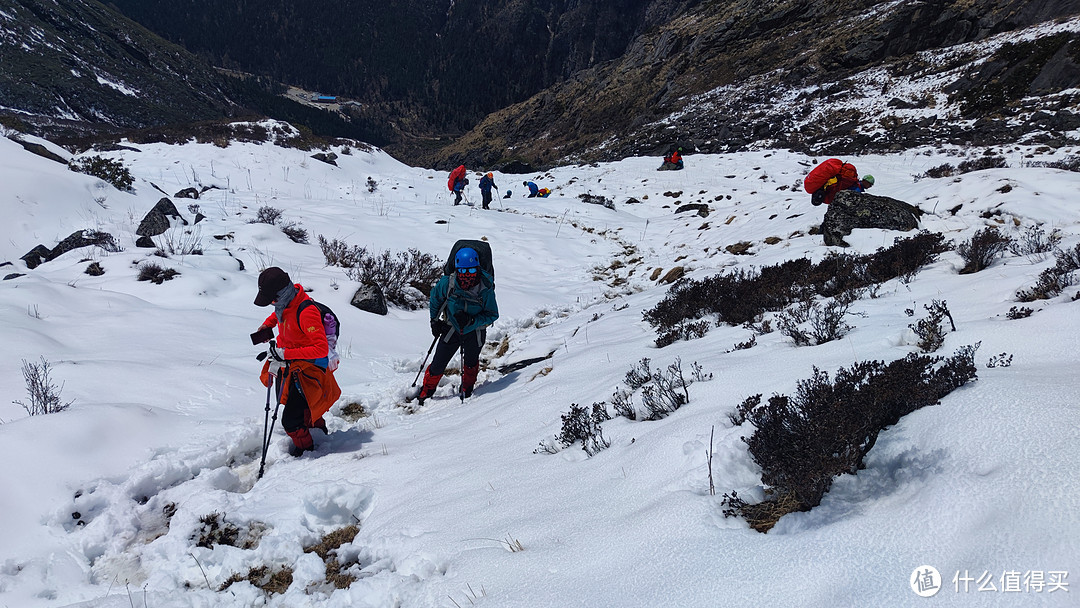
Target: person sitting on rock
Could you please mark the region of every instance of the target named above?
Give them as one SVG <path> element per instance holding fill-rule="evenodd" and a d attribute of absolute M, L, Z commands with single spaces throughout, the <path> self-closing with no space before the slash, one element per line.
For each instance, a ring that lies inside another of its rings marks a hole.
<path fill-rule="evenodd" d="M 664 160 L 661 166 L 658 170 L 680 170 L 684 168 L 684 163 L 681 155 L 682 147 L 670 151 L 669 154 L 664 157 Z"/>

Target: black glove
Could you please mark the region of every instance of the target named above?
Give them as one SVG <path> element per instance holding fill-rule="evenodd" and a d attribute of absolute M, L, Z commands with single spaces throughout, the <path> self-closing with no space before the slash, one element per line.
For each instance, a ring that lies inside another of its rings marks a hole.
<path fill-rule="evenodd" d="M 443 336 L 450 328 L 449 324 L 439 319 L 429 321 L 433 337 L 437 338 Z"/>
<path fill-rule="evenodd" d="M 473 322 L 473 317 L 464 311 L 460 311 L 454 315 L 454 319 L 457 324 L 459 328 L 463 329 Z"/>
<path fill-rule="evenodd" d="M 272 340 L 268 348 L 269 358 L 273 361 L 281 362 L 285 361 L 283 353 L 284 349 L 278 347 Z"/>

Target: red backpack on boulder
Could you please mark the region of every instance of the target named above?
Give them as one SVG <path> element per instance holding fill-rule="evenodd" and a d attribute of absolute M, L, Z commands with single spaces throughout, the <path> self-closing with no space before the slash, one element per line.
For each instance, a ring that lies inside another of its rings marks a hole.
<path fill-rule="evenodd" d="M 811 201 L 813 205 L 830 204 L 837 193 L 858 183 L 858 174 L 855 166 L 835 158 L 830 158 L 817 166 L 808 174 L 804 181 L 804 189 L 813 196 Z"/>

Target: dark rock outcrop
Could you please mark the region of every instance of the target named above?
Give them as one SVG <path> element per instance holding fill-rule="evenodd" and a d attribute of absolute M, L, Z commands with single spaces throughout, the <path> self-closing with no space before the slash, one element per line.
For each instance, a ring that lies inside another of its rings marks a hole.
<path fill-rule="evenodd" d="M 917 228 L 923 212 L 917 207 L 896 199 L 847 190 L 838 193 L 826 212 L 821 225 L 821 230 L 825 245 L 847 247 L 848 243 L 843 238 L 857 228 L 875 228 L 892 230 L 907 231 Z"/>
<path fill-rule="evenodd" d="M 29 252 L 23 255 L 20 259 L 24 261 L 29 269 L 33 269 L 45 262 L 50 261 L 70 251 L 84 247 L 97 246 L 111 252 L 121 251 L 115 238 L 109 233 L 92 230 L 80 230 L 71 234 L 51 249 L 39 244 Z"/>
<path fill-rule="evenodd" d="M 612 210 L 615 210 L 615 205 L 613 201 L 603 196 L 590 194 L 585 193 L 578 196 L 584 203 L 599 205 Z"/>
<path fill-rule="evenodd" d="M 47 149 L 46 147 L 40 144 L 36 143 L 27 142 L 17 138 L 11 138 L 22 146 L 27 151 L 47 159 L 63 164 L 68 165 L 67 161 L 63 158 Z"/>
<path fill-rule="evenodd" d="M 335 160 L 339 157 L 333 152 L 327 153 L 320 153 L 315 154 L 310 157 L 314 159 L 334 166 L 338 166 Z"/>
<path fill-rule="evenodd" d="M 185 226 L 188 223 L 178 211 L 172 201 L 168 198 L 162 198 L 144 217 L 136 231 L 136 235 L 141 236 L 156 236 L 164 233 L 171 227 L 170 218 L 175 218 L 180 220 Z"/>
<path fill-rule="evenodd" d="M 699 216 L 703 218 L 708 217 L 710 210 L 708 205 L 704 203 L 693 203 L 691 204 L 686 204 L 678 207 L 675 212 L 676 214 L 688 211 L 696 211 Z"/>
<path fill-rule="evenodd" d="M 369 284 L 364 284 L 354 294 L 350 302 L 351 305 L 364 311 L 379 315 L 386 315 L 388 310 L 383 292 L 377 285 Z"/>
<path fill-rule="evenodd" d="M 193 187 L 189 187 L 179 191 L 174 194 L 174 197 L 177 198 L 198 199 L 200 194 L 199 190 Z"/>
<path fill-rule="evenodd" d="M 26 264 L 28 269 L 33 269 L 50 259 L 51 250 L 42 244 L 41 243 L 19 258 Z"/>

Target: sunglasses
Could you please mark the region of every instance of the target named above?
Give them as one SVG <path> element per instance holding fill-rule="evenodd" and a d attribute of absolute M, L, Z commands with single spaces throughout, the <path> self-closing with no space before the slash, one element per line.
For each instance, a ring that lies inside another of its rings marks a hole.
<path fill-rule="evenodd" d="M 472 268 L 458 268 L 457 271 L 459 273 L 476 274 L 478 268 L 474 267 Z"/>

